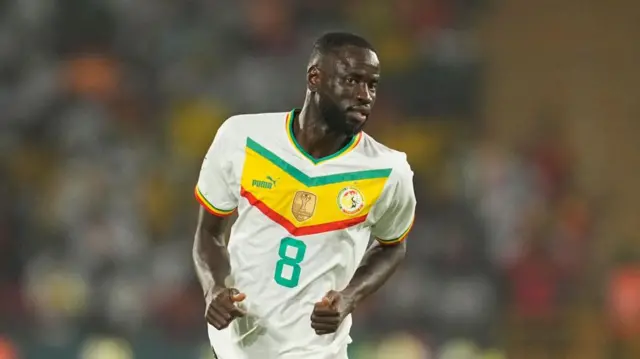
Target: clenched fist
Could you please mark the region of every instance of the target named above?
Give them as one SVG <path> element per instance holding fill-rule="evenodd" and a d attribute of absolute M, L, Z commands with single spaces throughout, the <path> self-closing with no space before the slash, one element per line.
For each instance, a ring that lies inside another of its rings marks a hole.
<path fill-rule="evenodd" d="M 247 314 L 243 309 L 239 308 L 236 303 L 242 302 L 246 298 L 245 294 L 234 288 L 222 288 L 220 289 L 215 289 L 205 298 L 206 302 L 206 310 L 205 315 L 207 322 L 219 330 L 226 328 L 236 317 L 243 317 Z"/>
<path fill-rule="evenodd" d="M 351 313 L 354 307 L 354 300 L 350 297 L 336 291 L 332 290 L 325 295 L 320 302 L 315 304 L 311 317 L 311 326 L 315 331 L 319 335 L 331 334 L 336 332 L 346 316 Z"/>

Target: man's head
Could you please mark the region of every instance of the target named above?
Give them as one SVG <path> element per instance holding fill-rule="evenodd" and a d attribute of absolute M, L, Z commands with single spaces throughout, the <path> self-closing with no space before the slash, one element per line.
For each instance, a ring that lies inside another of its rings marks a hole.
<path fill-rule="evenodd" d="M 331 130 L 352 135 L 361 131 L 365 124 L 375 101 L 380 71 L 380 65 L 376 52 L 368 41 L 359 36 L 353 34 L 340 32 L 326 33 L 315 42 L 307 72 L 307 85 L 311 100 L 315 103 Z"/>

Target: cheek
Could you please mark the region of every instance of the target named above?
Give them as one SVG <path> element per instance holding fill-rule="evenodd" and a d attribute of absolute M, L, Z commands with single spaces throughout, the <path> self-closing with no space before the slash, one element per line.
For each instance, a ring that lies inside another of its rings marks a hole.
<path fill-rule="evenodd" d="M 332 98 L 337 99 L 342 99 L 350 96 L 354 89 L 349 88 L 336 79 L 328 83 L 326 88 L 328 93 L 330 93 Z"/>
<path fill-rule="evenodd" d="M 340 92 L 336 91 L 336 89 L 328 89 L 324 92 L 323 93 L 324 101 L 326 105 L 330 105 L 334 107 L 341 107 L 344 101 L 345 95 Z"/>

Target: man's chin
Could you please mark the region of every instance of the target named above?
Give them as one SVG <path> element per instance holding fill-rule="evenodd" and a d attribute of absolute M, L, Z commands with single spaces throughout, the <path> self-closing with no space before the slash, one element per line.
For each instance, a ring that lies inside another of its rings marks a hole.
<path fill-rule="evenodd" d="M 346 124 L 345 132 L 350 136 L 354 136 L 361 132 L 366 124 L 366 121 L 362 122 L 358 121 L 348 120 Z"/>

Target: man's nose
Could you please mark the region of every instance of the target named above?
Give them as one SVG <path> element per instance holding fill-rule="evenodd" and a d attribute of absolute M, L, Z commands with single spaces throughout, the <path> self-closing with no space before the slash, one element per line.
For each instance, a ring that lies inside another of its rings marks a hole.
<path fill-rule="evenodd" d="M 356 96 L 358 100 L 360 103 L 368 105 L 368 104 L 372 103 L 373 99 L 373 97 L 368 85 L 363 83 L 363 84 L 358 85 L 356 91 Z"/>

